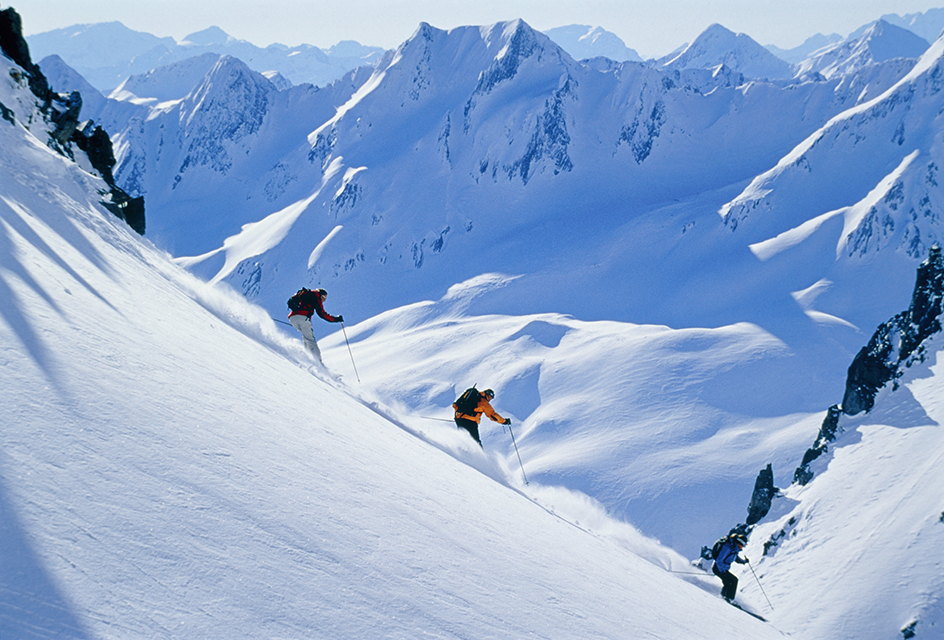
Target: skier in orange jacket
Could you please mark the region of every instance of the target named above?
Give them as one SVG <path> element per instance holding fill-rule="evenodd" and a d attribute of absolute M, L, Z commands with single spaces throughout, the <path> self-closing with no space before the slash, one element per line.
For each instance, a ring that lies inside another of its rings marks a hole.
<path fill-rule="evenodd" d="M 507 425 L 511 425 L 511 420 L 504 418 L 495 411 L 489 402 L 495 397 L 494 391 L 490 389 L 486 389 L 479 394 L 479 399 L 473 410 L 467 414 L 461 411 L 458 405 L 458 401 L 452 405 L 455 410 L 455 422 L 458 427 L 466 429 L 480 446 L 483 446 L 479 434 L 479 425 L 482 414 L 486 415 L 492 420 L 501 424 Z"/>

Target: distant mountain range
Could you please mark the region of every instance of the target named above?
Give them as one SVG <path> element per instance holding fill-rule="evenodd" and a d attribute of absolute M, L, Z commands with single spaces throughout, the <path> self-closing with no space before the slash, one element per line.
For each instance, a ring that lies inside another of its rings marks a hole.
<path fill-rule="evenodd" d="M 169 37 L 160 37 L 129 29 L 118 21 L 74 26 L 33 35 L 27 38 L 33 59 L 38 60 L 56 54 L 102 92 L 108 93 L 130 76 L 145 73 L 162 66 L 208 53 L 233 56 L 241 59 L 252 69 L 260 72 L 277 71 L 293 84 L 308 83 L 323 86 L 356 67 L 375 63 L 383 52 L 383 48 L 364 46 L 352 41 L 343 41 L 326 50 L 307 44 L 294 47 L 277 44 L 262 48 L 230 36 L 216 26 L 188 35 L 180 43 Z"/>
<path fill-rule="evenodd" d="M 131 76 L 145 74 L 161 66 L 210 53 L 238 57 L 252 69 L 264 74 L 282 88 L 289 84 L 308 83 L 323 87 L 355 67 L 375 64 L 384 50 L 351 41 L 342 41 L 327 49 L 306 45 L 291 47 L 275 44 L 264 48 L 233 38 L 216 26 L 191 34 L 180 41 L 131 30 L 118 22 L 79 25 L 33 35 L 27 39 L 35 61 L 55 54 L 106 95 Z M 672 68 L 708 68 L 722 64 L 749 77 L 782 78 L 790 75 L 789 68 L 762 52 L 756 42 L 744 34 L 734 34 L 719 25 L 712 25 L 693 43 L 682 46 L 675 53 L 652 62 Z M 576 60 L 605 58 L 618 62 L 632 61 L 641 62 L 642 58 L 616 35 L 598 26 L 570 25 L 547 30 L 545 34 Z M 844 38 L 837 34 L 812 36 L 798 47 L 788 50 L 769 45 L 763 48 L 788 65 L 800 65 L 815 53 L 822 56 L 826 48 L 858 41 L 872 25 L 866 25 Z M 884 29 L 889 31 L 889 25 L 914 33 L 927 42 L 934 41 L 944 25 L 944 9 L 933 9 L 924 13 L 883 16 Z M 913 57 L 920 41 L 913 39 L 911 43 L 899 42 L 897 46 L 886 46 L 885 56 Z M 809 62 L 804 70 L 818 65 Z M 722 61 L 720 51 L 728 58 Z M 899 33 L 898 40 L 907 38 Z"/>

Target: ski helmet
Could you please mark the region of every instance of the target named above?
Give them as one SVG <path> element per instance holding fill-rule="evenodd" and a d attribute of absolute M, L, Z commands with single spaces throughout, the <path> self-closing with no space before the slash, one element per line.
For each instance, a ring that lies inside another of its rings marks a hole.
<path fill-rule="evenodd" d="M 482 395 L 487 397 L 490 401 L 492 399 L 496 396 L 495 395 L 494 391 L 490 389 L 487 389 L 482 392 Z"/>

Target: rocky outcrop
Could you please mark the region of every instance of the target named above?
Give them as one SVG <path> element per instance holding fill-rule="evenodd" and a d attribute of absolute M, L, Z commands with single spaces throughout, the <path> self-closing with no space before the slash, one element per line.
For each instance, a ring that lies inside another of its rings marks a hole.
<path fill-rule="evenodd" d="M 86 153 L 93 168 L 98 171 L 110 188 L 101 204 L 142 236 L 145 231 L 144 197 L 133 198 L 116 185 L 112 171 L 116 161 L 109 135 L 100 127 L 95 126 L 90 122 L 81 123 L 80 118 L 82 99 L 78 90 L 67 94 L 54 93 L 39 67 L 31 61 L 28 46 L 23 36 L 21 19 L 13 8 L 0 11 L 0 50 L 20 67 L 27 78 L 30 90 L 39 101 L 39 110 L 48 121 L 55 125 L 50 132 L 49 146 L 72 159 L 72 144 Z M 14 122 L 13 112 L 1 105 L 0 114 L 6 121 Z"/>
<path fill-rule="evenodd" d="M 109 198 L 101 201 L 102 205 L 117 217 L 123 220 L 135 231 L 141 235 L 144 235 L 145 229 L 145 217 L 144 200 L 143 196 L 137 197 L 132 197 L 120 188 L 113 186 L 111 190 L 108 194 Z"/>
<path fill-rule="evenodd" d="M 841 408 L 837 405 L 833 405 L 828 410 L 814 444 L 805 452 L 801 464 L 795 471 L 794 482 L 805 485 L 811 480 L 814 474 L 809 468 L 810 463 L 819 457 L 828 450 L 828 443 L 834 441 L 839 427 L 839 418 L 842 412 Z"/>
<path fill-rule="evenodd" d="M 92 165 L 102 176 L 105 181 L 110 185 L 114 184 L 113 169 L 116 163 L 109 135 L 99 126 L 94 126 L 90 121 L 83 124 L 75 138 L 76 146 L 85 151 Z"/>
<path fill-rule="evenodd" d="M 12 8 L 0 10 L 0 49 L 28 74 L 30 90 L 44 103 L 48 103 L 51 92 L 46 79 L 38 67 L 31 61 L 28 46 L 22 34 L 22 23 L 19 14 Z"/>
<path fill-rule="evenodd" d="M 764 469 L 760 471 L 756 480 L 751 500 L 748 509 L 748 514 L 746 522 L 747 526 L 752 526 L 761 520 L 769 512 L 772 500 L 778 491 L 777 487 L 774 484 L 774 478 L 772 468 L 772 464 L 768 464 Z"/>
<path fill-rule="evenodd" d="M 879 326 L 867 345 L 857 354 L 849 368 L 845 392 L 842 404 L 842 412 L 851 416 L 872 409 L 877 391 L 891 381 L 896 380 L 903 374 L 903 368 L 924 360 L 925 352 L 923 343 L 927 338 L 941 330 L 940 318 L 944 296 L 944 263 L 939 245 L 933 245 L 929 251 L 929 256 L 918 268 L 916 284 L 909 309 Z"/>
<path fill-rule="evenodd" d="M 50 135 L 55 142 L 61 147 L 66 147 L 72 139 L 80 124 L 79 117 L 82 106 L 82 99 L 79 91 L 74 91 L 69 94 L 60 94 L 52 93 L 48 106 L 47 112 L 56 126 L 54 130 Z"/>

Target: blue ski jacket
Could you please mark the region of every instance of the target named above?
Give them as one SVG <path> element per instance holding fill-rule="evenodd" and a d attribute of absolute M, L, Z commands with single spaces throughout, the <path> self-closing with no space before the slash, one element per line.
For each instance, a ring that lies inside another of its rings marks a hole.
<path fill-rule="evenodd" d="M 738 550 L 734 542 L 729 540 L 722 546 L 718 558 L 714 561 L 720 572 L 727 572 L 730 568 L 733 562 L 743 564 L 747 561 L 738 556 Z"/>

